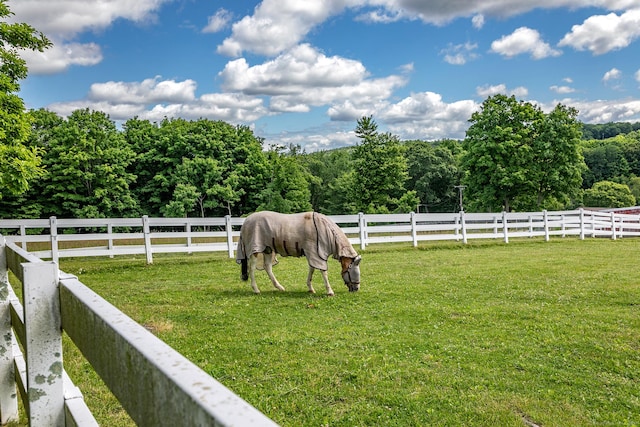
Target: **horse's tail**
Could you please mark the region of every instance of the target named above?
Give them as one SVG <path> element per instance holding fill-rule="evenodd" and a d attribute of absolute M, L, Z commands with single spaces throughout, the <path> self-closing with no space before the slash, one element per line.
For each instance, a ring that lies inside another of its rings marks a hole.
<path fill-rule="evenodd" d="M 241 278 L 243 281 L 247 281 L 248 279 L 248 262 L 247 258 L 243 258 L 241 261 Z"/>
<path fill-rule="evenodd" d="M 238 256 L 236 261 L 241 265 L 241 278 L 244 282 L 248 280 L 248 260 L 242 240 L 242 236 L 240 236 L 238 243 L 237 256 Z"/>

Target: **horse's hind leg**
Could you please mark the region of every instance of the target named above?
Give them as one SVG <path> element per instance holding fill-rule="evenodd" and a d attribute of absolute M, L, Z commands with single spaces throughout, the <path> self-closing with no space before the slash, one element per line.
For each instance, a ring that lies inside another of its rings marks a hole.
<path fill-rule="evenodd" d="M 264 269 L 267 274 L 272 282 L 275 288 L 283 292 L 285 289 L 278 281 L 272 271 L 272 266 L 276 256 L 276 252 L 275 251 L 270 254 L 264 254 Z"/>
<path fill-rule="evenodd" d="M 257 254 L 253 254 L 248 257 L 248 264 L 249 276 L 251 281 L 251 285 L 254 292 L 255 293 L 259 295 L 260 291 L 257 286 L 255 276 L 256 266 L 258 261 L 257 260 Z"/>

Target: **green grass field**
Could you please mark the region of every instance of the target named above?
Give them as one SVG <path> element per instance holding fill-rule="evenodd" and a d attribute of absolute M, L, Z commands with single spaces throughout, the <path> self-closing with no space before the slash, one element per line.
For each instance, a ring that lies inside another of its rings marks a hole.
<path fill-rule="evenodd" d="M 264 272 L 257 272 L 262 295 L 253 295 L 248 283 L 239 280 L 239 267 L 223 253 L 155 256 L 153 265 L 146 266 L 143 257 L 107 259 L 62 259 L 61 269 L 70 272 L 282 426 L 453 426 L 529 426 L 640 425 L 640 240 L 569 239 L 541 240 L 515 240 L 507 245 L 497 242 L 469 244 L 435 243 L 415 248 L 405 245 L 375 245 L 363 252 L 361 291 L 349 294 L 340 279 L 338 262 L 330 262 L 330 277 L 336 296 L 326 298 L 319 274 L 315 279 L 317 296 L 306 293 L 306 260 L 283 258 L 273 270 L 288 292 L 275 291 Z M 68 341 L 64 364 L 102 425 L 121 426 L 133 424 Z"/>

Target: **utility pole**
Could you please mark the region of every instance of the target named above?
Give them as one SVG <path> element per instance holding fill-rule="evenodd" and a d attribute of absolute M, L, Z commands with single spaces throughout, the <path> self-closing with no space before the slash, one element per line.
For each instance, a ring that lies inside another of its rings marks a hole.
<path fill-rule="evenodd" d="M 460 211 L 464 211 L 463 202 L 463 190 L 467 187 L 463 185 L 457 185 L 453 187 L 459 190 L 459 203 Z"/>

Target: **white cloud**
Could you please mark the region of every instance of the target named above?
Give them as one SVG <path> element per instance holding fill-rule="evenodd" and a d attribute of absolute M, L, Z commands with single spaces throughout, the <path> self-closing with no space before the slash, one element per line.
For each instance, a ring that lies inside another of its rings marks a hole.
<path fill-rule="evenodd" d="M 591 123 L 595 124 L 602 123 L 624 121 L 636 121 L 640 120 L 640 100 L 636 99 L 618 99 L 616 100 L 582 101 L 570 100 L 566 100 L 560 101 L 565 105 L 574 107 L 579 110 L 579 115 L 578 119 L 586 123 Z"/>
<path fill-rule="evenodd" d="M 376 120 L 402 139 L 421 139 L 432 140 L 446 138 L 463 138 L 465 132 L 469 125 L 468 120 L 472 113 L 478 110 L 479 104 L 471 100 L 463 100 L 450 103 L 444 102 L 441 95 L 433 92 L 421 92 L 412 94 L 395 103 L 383 100 L 366 108 L 347 100 L 340 105 L 335 105 L 329 109 L 329 115 L 333 121 L 342 121 L 353 122 L 363 116 L 373 115 Z"/>
<path fill-rule="evenodd" d="M 205 94 L 195 101 L 190 103 L 159 104 L 139 116 L 143 119 L 147 119 L 153 121 L 157 121 L 161 120 L 165 117 L 181 117 L 186 119 L 195 120 L 201 118 L 206 118 L 214 120 L 221 120 L 233 123 L 250 123 L 264 116 L 269 114 L 267 110 L 263 105 L 263 101 L 259 98 L 242 95 L 243 94 L 232 93 L 224 94 L 217 93 L 213 94 Z"/>
<path fill-rule="evenodd" d="M 141 104 L 146 105 L 155 103 L 166 102 L 174 103 L 179 102 L 189 102 L 195 100 L 196 82 L 190 79 L 180 82 L 173 80 L 168 80 L 160 81 L 158 77 L 151 79 L 146 79 L 141 82 L 117 82 L 111 81 L 103 83 L 95 83 L 91 85 L 89 96 L 90 99 L 115 103 L 120 103 Z"/>
<path fill-rule="evenodd" d="M 588 7 L 596 7 L 608 10 L 624 10 L 638 5 L 637 0 L 539 0 L 535 2 L 528 0 L 510 0 L 492 1 L 480 0 L 458 1 L 427 1 L 405 0 L 362 0 L 361 4 L 375 5 L 390 10 L 400 10 L 404 16 L 415 17 L 427 22 L 442 25 L 457 18 L 482 15 L 487 16 L 493 16 L 503 18 L 513 16 L 531 11 L 535 9 L 544 9 L 567 8 L 574 9 Z"/>
<path fill-rule="evenodd" d="M 388 23 L 403 19 L 412 20 L 419 20 L 430 24 L 443 25 L 457 18 L 470 17 L 475 28 L 482 28 L 486 16 L 507 17 L 516 15 L 540 8 L 548 9 L 596 7 L 608 10 L 624 10 L 637 5 L 637 0 L 541 0 L 534 2 L 527 0 L 510 0 L 494 1 L 474 0 L 462 2 L 401 0 L 307 0 L 303 1 L 287 0 L 263 0 L 256 8 L 253 15 L 247 15 L 232 25 L 232 34 L 217 47 L 218 53 L 230 56 L 240 56 L 246 51 L 269 56 L 273 56 L 301 42 L 311 30 L 332 16 L 338 15 L 349 8 L 359 11 L 356 19 L 376 23 Z M 559 54 L 560 53 L 541 41 L 539 46 L 529 51 L 537 58 Z"/>
<path fill-rule="evenodd" d="M 95 111 L 100 111 L 109 115 L 112 120 L 126 120 L 136 116 L 139 116 L 145 113 L 145 106 L 141 104 L 130 104 L 120 103 L 114 104 L 107 101 L 85 100 L 77 100 L 75 101 L 54 103 L 47 106 L 48 110 L 52 111 L 61 116 L 67 117 L 75 110 L 88 108 Z"/>
<path fill-rule="evenodd" d="M 64 71 L 73 65 L 86 66 L 90 66 L 95 65 L 101 62 L 103 58 L 100 46 L 94 43 L 88 43 L 84 44 L 76 43 L 61 43 L 55 45 L 43 52 L 27 50 L 20 51 L 20 56 L 27 62 L 30 74 L 52 74 Z"/>
<path fill-rule="evenodd" d="M 232 13 L 223 8 L 220 8 L 215 15 L 209 17 L 207 26 L 201 31 L 204 33 L 215 33 L 221 31 L 227 27 L 232 18 Z"/>
<path fill-rule="evenodd" d="M 106 28 L 112 24 L 115 20 L 120 18 L 137 22 L 151 21 L 155 19 L 154 13 L 162 4 L 171 0 L 103 0 L 97 1 L 75 0 L 20 0 L 11 2 L 10 8 L 15 14 L 13 21 L 18 22 L 26 22 L 49 36 L 66 40 L 70 40 L 80 33 L 89 30 L 95 31 Z"/>
<path fill-rule="evenodd" d="M 620 79 L 622 77 L 622 73 L 619 69 L 615 68 L 610 69 L 612 70 L 607 71 L 604 75 L 602 79 L 604 82 L 608 82 L 608 81 Z"/>
<path fill-rule="evenodd" d="M 149 22 L 155 19 L 154 13 L 162 4 L 171 0 L 106 0 L 96 1 L 74 0 L 22 0 L 11 2 L 10 7 L 14 15 L 9 22 L 26 22 L 49 37 L 54 46 L 42 53 L 29 51 L 22 51 L 21 55 L 26 61 L 31 74 L 48 74 L 61 72 L 72 66 L 91 66 L 102 62 L 101 47 L 93 43 L 79 43 L 74 41 L 79 34 L 86 31 L 96 31 L 108 28 L 116 19 L 125 19 L 137 22 Z"/>
<path fill-rule="evenodd" d="M 514 88 L 509 90 L 505 84 L 500 84 L 498 85 L 486 85 L 476 88 L 477 95 L 483 98 L 500 94 L 516 96 L 518 98 L 522 98 L 528 96 L 528 89 L 522 86 Z"/>
<path fill-rule="evenodd" d="M 263 0 L 256 8 L 254 15 L 245 17 L 232 25 L 232 35 L 226 39 L 217 48 L 218 53 L 230 56 L 240 56 L 245 50 L 269 56 L 273 56 L 298 44 L 306 35 L 309 31 L 332 15 L 339 13 L 345 8 L 345 0 L 336 0 L 320 1 L 316 0 L 302 1 Z"/>
<path fill-rule="evenodd" d="M 250 95 L 271 96 L 270 107 L 275 112 L 307 112 L 314 106 L 337 104 L 346 100 L 363 105 L 371 105 L 379 100 L 389 98 L 395 89 L 406 84 L 406 77 L 397 75 L 374 79 L 370 79 L 367 70 L 360 62 L 336 56 L 328 57 L 306 43 L 295 47 L 274 59 L 259 65 L 250 66 L 244 58 L 230 61 L 219 74 L 222 81 L 222 87 L 225 91 L 240 92 Z M 405 74 L 408 68 L 404 66 L 402 70 Z"/>
<path fill-rule="evenodd" d="M 484 25 L 485 21 L 484 15 L 480 14 L 479 14 L 472 16 L 472 23 L 473 27 L 477 29 L 481 29 Z"/>
<path fill-rule="evenodd" d="M 463 139 L 469 126 L 468 118 L 481 107 L 472 100 L 463 100 L 451 103 L 445 103 L 439 95 L 426 92 L 422 94 L 414 94 L 395 105 L 391 112 L 398 114 L 406 114 L 411 120 L 389 120 L 385 114 L 384 119 L 390 122 L 389 127 L 391 131 L 400 135 L 402 139 L 414 139 L 435 140 L 445 138 Z"/>
<path fill-rule="evenodd" d="M 570 33 L 567 33 L 559 43 L 559 46 L 569 46 L 579 50 L 590 50 L 595 56 L 626 47 L 633 41 L 640 36 L 640 9 L 636 9 L 627 11 L 619 16 L 614 13 L 592 16 L 587 19 L 580 25 L 574 25 Z"/>
<path fill-rule="evenodd" d="M 550 85 L 550 90 L 556 93 L 561 94 L 567 94 L 575 92 L 575 89 L 569 86 L 563 85 L 564 86 L 553 85 L 551 87 Z"/>
<path fill-rule="evenodd" d="M 364 66 L 358 61 L 348 59 L 337 56 L 328 57 L 308 44 L 304 44 L 295 47 L 276 58 L 263 64 L 250 67 L 244 58 L 230 61 L 218 75 L 222 78 L 224 90 L 237 91 L 253 94 L 266 94 L 271 95 L 297 93 L 306 90 L 310 87 L 338 87 L 357 84 L 367 76 L 367 72 Z"/>
<path fill-rule="evenodd" d="M 470 61 L 478 58 L 478 54 L 474 52 L 478 47 L 477 43 L 471 43 L 467 42 L 467 43 L 455 45 L 451 45 L 447 48 L 440 52 L 444 55 L 444 61 L 450 64 L 455 65 L 463 65 Z"/>
<path fill-rule="evenodd" d="M 234 93 L 223 94 L 217 93 L 203 95 L 199 98 L 181 101 L 175 97 L 171 100 L 165 97 L 165 102 L 157 101 L 158 95 L 152 95 L 144 100 L 135 96 L 130 96 L 132 102 L 115 99 L 111 96 L 105 95 L 105 99 L 99 99 L 100 91 L 91 93 L 92 98 L 77 101 L 56 103 L 48 105 L 48 109 L 62 116 L 69 116 L 74 110 L 87 108 L 107 113 L 112 120 L 124 121 L 136 116 L 142 119 L 153 121 L 160 121 L 166 117 L 179 117 L 194 120 L 201 118 L 226 121 L 232 123 L 250 123 L 260 118 L 270 114 L 260 98 Z M 116 83 L 115 90 L 123 90 Z M 128 83 L 124 85 L 136 86 L 137 85 Z"/>
<path fill-rule="evenodd" d="M 536 60 L 551 56 L 560 56 L 562 52 L 554 49 L 547 43 L 542 40 L 538 31 L 525 27 L 520 27 L 511 34 L 503 37 L 491 43 L 491 51 L 507 57 L 513 57 L 525 53 L 530 53 L 532 58 Z"/>

